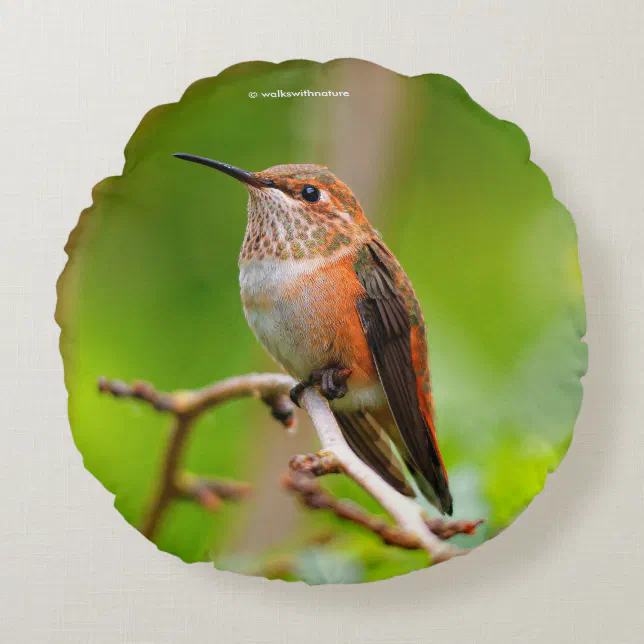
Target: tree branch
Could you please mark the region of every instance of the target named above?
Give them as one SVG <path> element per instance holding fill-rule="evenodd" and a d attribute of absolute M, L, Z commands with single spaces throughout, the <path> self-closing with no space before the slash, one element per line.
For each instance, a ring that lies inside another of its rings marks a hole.
<path fill-rule="evenodd" d="M 385 543 L 409 549 L 423 549 L 429 553 L 434 564 L 468 552 L 444 541 L 457 534 L 473 534 L 481 521 L 448 521 L 428 518 L 416 502 L 397 492 L 351 450 L 327 403 L 313 386 L 300 391 L 299 402 L 311 417 L 323 448 L 318 455 L 296 456 L 291 460 L 289 472 L 282 477 L 282 485 L 298 494 L 307 507 L 314 509 L 327 509 L 344 519 L 349 520 L 380 536 Z M 297 384 L 290 376 L 282 374 L 250 374 L 227 379 L 200 390 L 160 393 L 149 383 L 137 381 L 130 386 L 122 381 L 99 379 L 99 390 L 120 397 L 134 398 L 151 404 L 157 411 L 170 413 L 174 416 L 158 489 L 140 531 L 150 539 L 154 539 L 167 509 L 174 500 L 185 498 L 194 500 L 210 511 L 218 510 L 223 500 L 241 500 L 250 493 L 251 486 L 246 483 L 204 478 L 182 471 L 182 462 L 188 440 L 197 420 L 204 412 L 226 401 L 246 397 L 259 398 L 270 407 L 273 416 L 291 430 L 295 425 L 294 406 L 287 393 Z M 337 499 L 324 490 L 314 478 L 329 473 L 344 473 L 368 491 L 382 506 L 395 522 L 394 527 L 351 502 Z"/>
<path fill-rule="evenodd" d="M 425 549 L 430 555 L 434 564 L 468 552 L 447 543 L 429 529 L 427 519 L 421 506 L 411 499 L 399 493 L 358 457 L 349 446 L 326 400 L 313 388 L 307 388 L 300 394 L 300 402 L 312 418 L 322 445 L 322 452 L 332 453 L 344 472 L 372 495 L 394 520 L 399 530 L 405 533 L 405 539 L 411 544 L 415 539 L 414 547 Z"/>

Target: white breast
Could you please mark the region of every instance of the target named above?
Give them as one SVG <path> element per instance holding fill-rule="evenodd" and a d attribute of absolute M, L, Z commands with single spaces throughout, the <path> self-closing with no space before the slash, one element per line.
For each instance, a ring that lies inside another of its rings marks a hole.
<path fill-rule="evenodd" d="M 250 327 L 269 354 L 294 376 L 301 379 L 307 378 L 311 370 L 320 367 L 315 363 L 319 357 L 311 354 L 309 338 L 310 329 L 305 326 L 302 310 L 307 304 L 301 299 L 294 301 L 285 297 L 286 286 L 299 278 L 304 273 L 316 270 L 311 260 L 294 262 L 265 259 L 260 261 L 251 259 L 240 263 L 240 280 L 241 296 L 245 314 Z"/>

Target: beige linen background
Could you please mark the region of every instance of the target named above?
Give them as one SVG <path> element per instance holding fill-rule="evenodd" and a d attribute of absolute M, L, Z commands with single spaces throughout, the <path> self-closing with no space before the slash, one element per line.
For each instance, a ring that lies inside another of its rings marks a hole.
<path fill-rule="evenodd" d="M 268 644 L 328 642 L 378 644 L 546 642 L 642 642 L 641 610 L 644 434 L 644 199 L 643 195 L 644 5 L 638 0 L 442 1 L 215 2 L 211 0 L 98 0 L 88 1 L 0 0 L 0 385 L 0 461 L 2 574 L 0 580 L 0 641 L 7 642 L 110 644 L 206 642 Z M 440 72 L 456 78 L 488 111 L 519 124 L 531 139 L 534 160 L 549 174 L 556 195 L 571 211 L 577 223 L 588 313 L 589 373 L 585 380 L 585 400 L 570 453 L 539 497 L 511 529 L 466 558 L 388 582 L 352 587 L 306 587 L 218 573 L 206 564 L 189 566 L 151 546 L 112 509 L 112 497 L 85 471 L 70 434 L 54 313 L 56 280 L 65 263 L 63 245 L 98 179 L 121 172 L 123 147 L 144 113 L 157 104 L 175 101 L 190 83 L 241 60 L 327 59 L 352 56 L 368 59 L 405 74 Z"/>

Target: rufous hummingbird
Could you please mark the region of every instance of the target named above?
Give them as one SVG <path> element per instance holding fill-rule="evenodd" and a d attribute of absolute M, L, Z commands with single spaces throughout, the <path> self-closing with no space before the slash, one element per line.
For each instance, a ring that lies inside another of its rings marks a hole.
<path fill-rule="evenodd" d="M 360 458 L 403 495 L 416 496 L 388 439 L 392 441 L 424 496 L 443 513 L 452 514 L 453 503 L 436 434 L 424 319 L 415 291 L 400 264 L 371 225 L 349 187 L 332 174 L 327 167 L 312 164 L 275 166 L 260 172 L 250 172 L 212 159 L 181 153 L 173 156 L 213 168 L 244 183 L 249 193 L 247 227 L 239 258 L 241 297 L 247 322 L 268 353 L 301 384 L 292 392 L 294 400 L 303 387 L 314 384 L 328 400 L 348 443 Z"/>

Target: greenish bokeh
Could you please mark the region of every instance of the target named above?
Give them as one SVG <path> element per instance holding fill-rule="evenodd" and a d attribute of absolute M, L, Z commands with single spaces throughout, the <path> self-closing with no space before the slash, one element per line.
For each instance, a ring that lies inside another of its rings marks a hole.
<path fill-rule="evenodd" d="M 71 424 L 87 468 L 116 496 L 115 506 L 131 524 L 139 526 L 156 487 L 168 433 L 168 418 L 137 403 L 98 395 L 97 377 L 149 380 L 162 390 L 191 389 L 231 375 L 274 368 L 246 325 L 239 298 L 237 257 L 245 226 L 246 193 L 241 185 L 220 174 L 172 159 L 175 152 L 202 154 L 253 170 L 285 163 L 327 164 L 354 192 L 413 281 L 426 316 L 440 443 L 450 475 L 457 517 L 488 520 L 475 537 L 458 537 L 463 544 L 475 545 L 508 525 L 536 495 L 567 450 L 582 397 L 580 378 L 586 371 L 585 314 L 573 219 L 553 196 L 546 176 L 530 161 L 528 140 L 516 126 L 499 120 L 478 106 L 454 80 L 433 74 L 408 79 L 363 61 L 342 60 L 324 64 L 305 62 L 242 64 L 192 86 L 178 103 L 157 108 L 147 115 L 127 145 L 123 176 L 106 179 L 93 190 L 94 205 L 84 213 L 70 243 L 70 262 L 59 286 L 59 309 Z M 238 548 L 245 534 L 281 522 L 281 515 L 229 503 L 215 516 L 185 501 L 174 505 L 163 523 L 156 545 L 189 561 L 213 559 L 218 567 L 314 583 L 382 579 L 427 565 L 425 555 L 385 546 L 375 537 L 322 512 L 290 508 L 294 518 L 281 530 L 272 526 L 273 541 Z M 289 508 L 276 479 L 264 464 L 268 454 L 285 465 L 293 451 L 270 449 L 280 429 L 257 402 L 238 401 L 206 415 L 193 433 L 185 466 L 193 472 L 250 481 L 273 492 L 271 503 Z M 377 512 L 377 505 L 350 481 L 336 475 L 324 484 Z M 263 98 L 262 91 L 350 91 L 351 97 Z M 316 438 L 308 433 L 308 449 L 315 450 Z"/>

